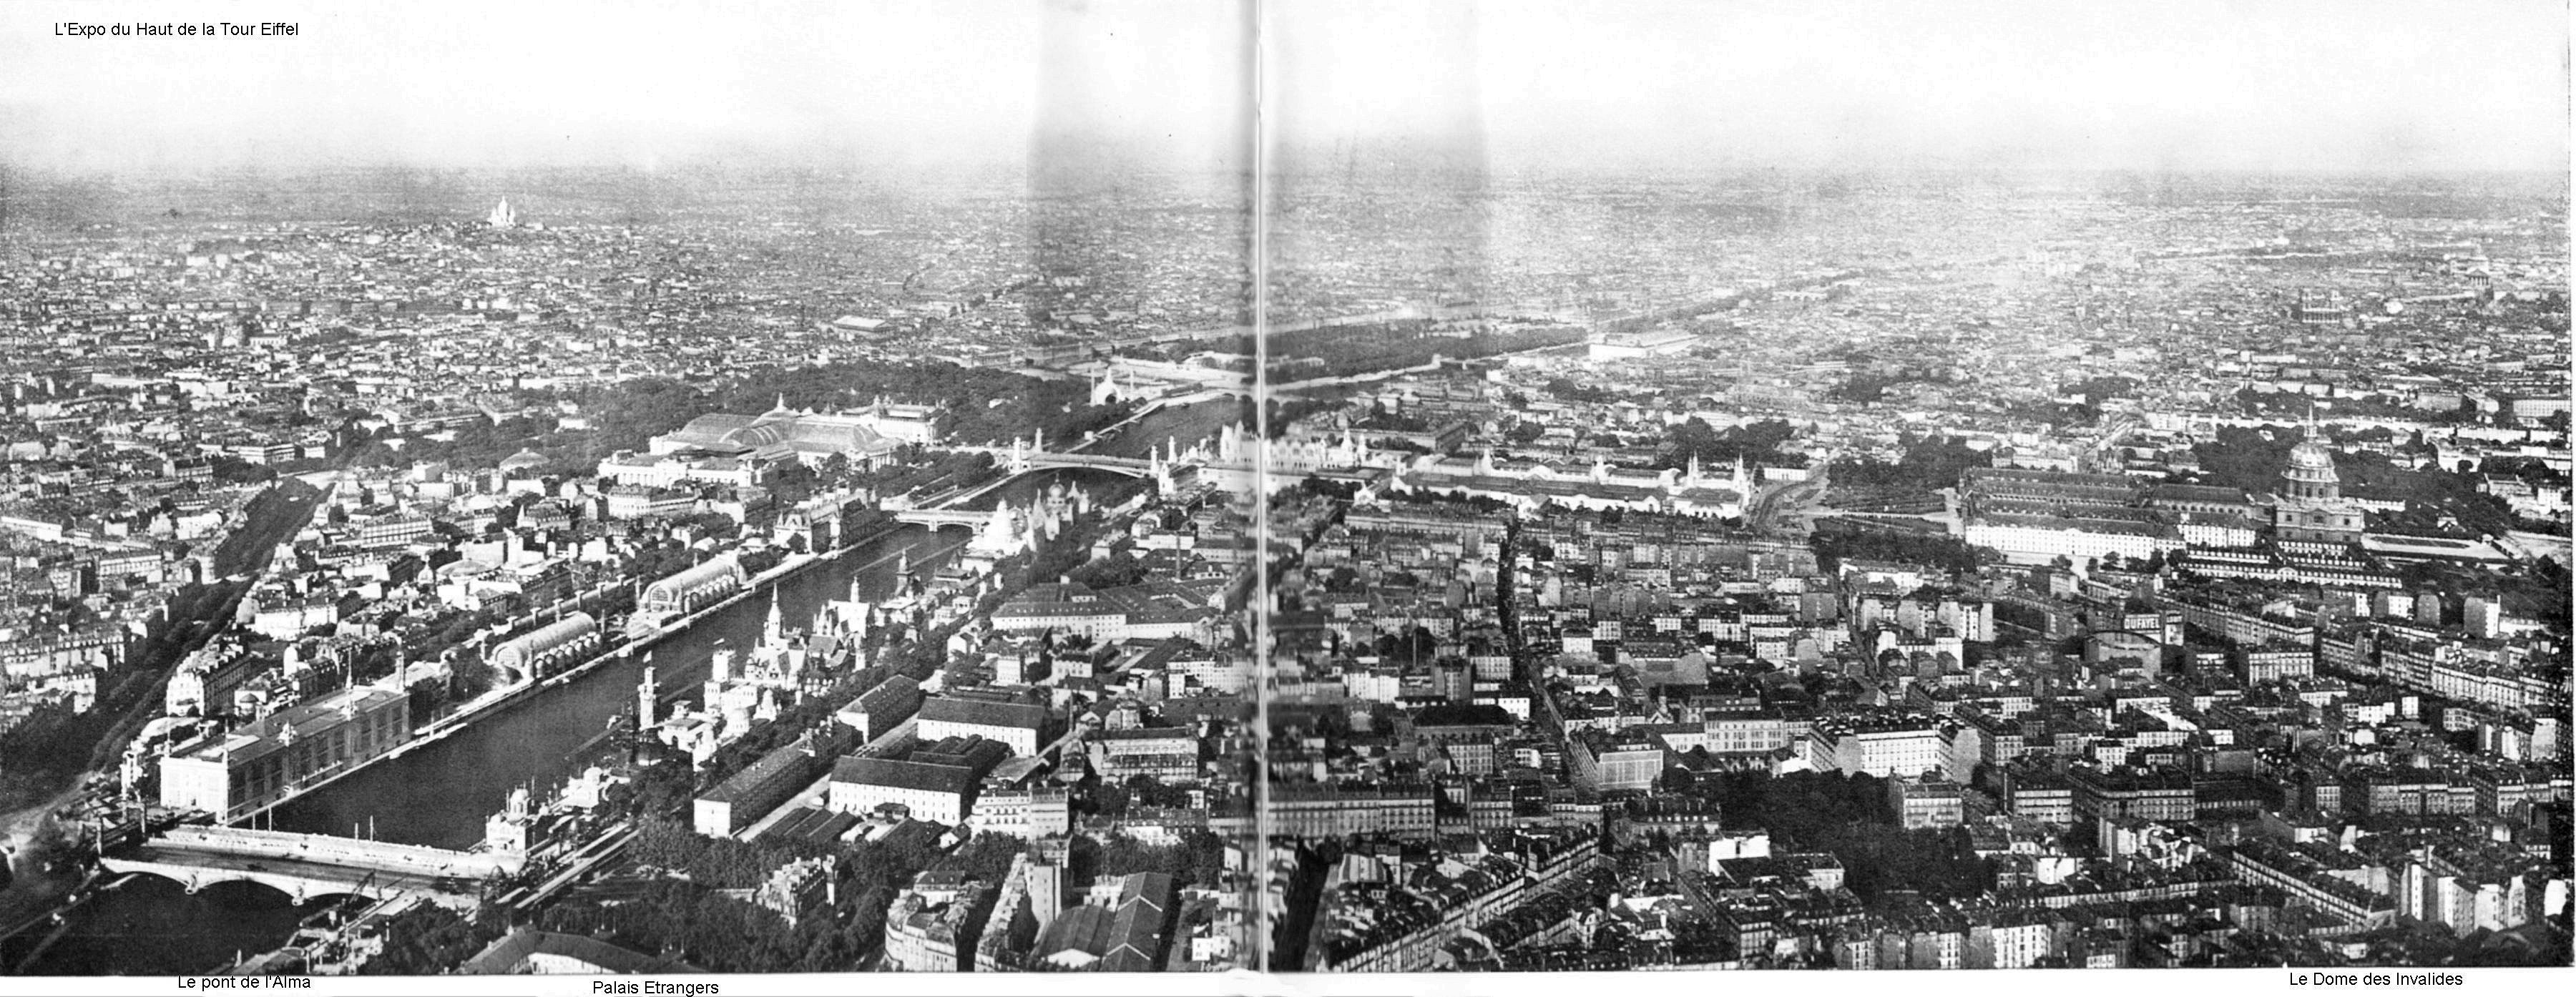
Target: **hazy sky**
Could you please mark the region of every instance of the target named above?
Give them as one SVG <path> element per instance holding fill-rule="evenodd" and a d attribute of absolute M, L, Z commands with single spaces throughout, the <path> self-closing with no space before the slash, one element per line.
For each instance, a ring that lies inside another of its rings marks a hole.
<path fill-rule="evenodd" d="M 1265 0 L 1266 120 L 1276 140 L 1302 154 L 1390 156 L 1425 149 L 1494 166 L 1981 166 L 2413 170 L 2566 168 L 2568 120 L 2567 8 L 2555 0 L 2021 2 L 2016 0 L 1603 3 L 1558 0 L 1461 4 Z M 182 166 L 673 164 L 703 159 L 1006 164 L 1109 150 L 1141 164 L 1241 166 L 1248 151 L 1250 0 L 917 3 L 319 4 L 264 0 L 244 5 L 11 3 L 0 7 L 0 156 L 21 165 L 77 171 Z M 255 17 L 300 23 L 298 38 L 55 38 L 56 20 L 171 21 Z"/>

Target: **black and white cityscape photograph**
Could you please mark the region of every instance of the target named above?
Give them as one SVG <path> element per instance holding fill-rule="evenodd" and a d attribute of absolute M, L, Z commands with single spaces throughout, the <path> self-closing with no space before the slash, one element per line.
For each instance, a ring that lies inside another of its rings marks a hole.
<path fill-rule="evenodd" d="M 1972 970 L 1975 987 L 2545 988 L 2571 965 L 2570 12 L 2565 0 L 1421 0 L 1044 0 L 580 3 L 43 1 L 0 5 L 0 968 L 7 993 L 945 993 L 1542 992 L 1575 979 L 1434 975 L 1757 970 L 1773 976 L 1637 977 L 1648 990 L 1853 984 L 1802 970 Z M 884 972 L 1078 975 L 854 980 Z"/>

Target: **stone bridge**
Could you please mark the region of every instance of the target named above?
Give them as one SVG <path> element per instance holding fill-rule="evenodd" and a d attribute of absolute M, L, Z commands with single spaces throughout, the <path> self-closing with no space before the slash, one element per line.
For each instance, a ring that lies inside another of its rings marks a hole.
<path fill-rule="evenodd" d="M 504 852 L 465 852 L 361 839 L 237 828 L 184 825 L 147 840 L 126 855 L 101 855 L 101 866 L 111 872 L 156 875 L 181 884 L 191 893 L 218 882 L 245 881 L 268 886 L 302 901 L 329 894 L 348 894 L 383 900 L 412 895 L 461 910 L 475 906 L 485 878 L 497 872 L 515 872 L 524 857 Z"/>
<path fill-rule="evenodd" d="M 992 517 L 992 511 L 922 508 L 897 511 L 893 518 L 899 522 L 925 526 L 936 529 L 942 527 L 962 527 L 974 529 L 984 526 Z"/>
<path fill-rule="evenodd" d="M 1014 458 L 1013 469 L 1029 471 L 1060 469 L 1088 469 L 1106 471 L 1140 479 L 1151 477 L 1152 463 L 1145 459 L 1083 454 L 1032 452 L 1021 458 Z"/>
<path fill-rule="evenodd" d="M 1151 477 L 1154 463 L 1147 459 L 1076 453 L 1053 452 L 1032 448 L 1027 440 L 1013 440 L 1011 447 L 969 446 L 950 447 L 953 451 L 985 453 L 995 458 L 1000 469 L 1012 475 L 1055 469 L 1091 469 L 1107 471 L 1141 479 Z"/>

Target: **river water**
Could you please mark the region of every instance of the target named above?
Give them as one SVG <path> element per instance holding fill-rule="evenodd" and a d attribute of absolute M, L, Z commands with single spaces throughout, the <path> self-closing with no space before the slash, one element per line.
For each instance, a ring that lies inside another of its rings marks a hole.
<path fill-rule="evenodd" d="M 486 816 L 502 807 L 512 787 L 533 784 L 541 797 L 592 759 L 574 754 L 603 731 L 608 720 L 634 702 L 645 659 L 640 655 L 600 667 L 559 688 L 543 691 L 448 738 L 367 769 L 278 808 L 272 818 L 277 829 L 330 834 L 369 834 L 386 840 L 458 849 L 480 841 Z M 825 601 L 847 597 L 854 576 L 864 599 L 881 602 L 895 592 L 897 568 L 907 553 L 916 572 L 932 572 L 949 561 L 969 536 L 964 530 L 929 531 L 907 526 L 855 547 L 832 562 L 802 571 L 773 589 L 782 613 L 790 626 L 803 626 Z M 743 652 L 756 643 L 772 598 L 765 593 L 733 604 L 651 648 L 664 702 L 695 701 L 717 642 Z M 1185 447 L 1227 417 L 1235 403 L 1230 400 L 1157 411 L 1092 450 L 1112 456 L 1142 455 L 1147 447 L 1177 434 Z M 1133 479 L 1098 471 L 1050 471 L 1027 475 L 974 504 L 985 507 L 1002 498 L 1020 507 L 1057 480 L 1081 486 L 1099 497 L 1123 494 L 1137 486 Z"/>
<path fill-rule="evenodd" d="M 640 654 L 601 666 L 562 686 L 538 692 L 446 738 L 370 767 L 277 808 L 261 826 L 452 848 L 466 848 L 481 840 L 485 817 L 502 807 L 513 787 L 534 786 L 541 796 L 595 760 L 583 748 L 601 735 L 610 719 L 633 703 L 646 658 Z M 227 962 L 237 950 L 260 951 L 284 941 L 304 912 L 284 894 L 263 886 L 235 883 L 187 895 L 177 885 L 149 876 L 137 878 L 77 908 L 70 932 L 29 969 L 38 974 L 146 973 L 171 974 L 207 970 Z M 904 527 L 866 541 L 832 561 L 808 568 L 774 587 L 781 612 L 792 627 L 804 625 L 824 602 L 846 597 L 854 577 L 863 598 L 881 602 L 895 591 L 897 567 L 907 552 L 916 571 L 936 571 L 969 539 L 966 531 Z M 651 655 L 665 704 L 696 702 L 717 642 L 748 651 L 764 624 L 772 596 L 763 592 L 727 607 L 654 646 Z M 1160 410 L 1089 450 L 1112 456 L 1138 456 L 1176 436 L 1185 448 L 1234 418 L 1239 403 L 1228 399 Z M 1080 485 L 1099 499 L 1114 500 L 1141 486 L 1132 479 L 1106 472 L 1084 470 L 1031 473 L 975 504 L 1005 499 L 1020 507 L 1057 480 Z M 23 956 L 24 938 L 0 952 Z"/>
<path fill-rule="evenodd" d="M 68 930 L 46 944 L 50 928 L 40 927 L 0 944 L 0 963 L 14 970 L 38 944 L 45 944 L 40 960 L 26 971 L 37 975 L 189 975 L 222 968 L 241 956 L 265 952 L 288 939 L 302 919 L 330 903 L 321 897 L 299 905 L 273 888 L 244 882 L 216 883 L 192 895 L 179 884 L 155 876 L 136 875 L 74 910 Z"/>
<path fill-rule="evenodd" d="M 599 667 L 558 688 L 542 690 L 446 738 L 369 768 L 278 807 L 263 823 L 279 830 L 358 836 L 448 848 L 467 848 L 482 839 L 484 818 L 502 807 L 512 788 L 533 784 L 540 799 L 592 759 L 576 753 L 603 732 L 610 719 L 633 704 L 648 655 L 640 653 Z M 801 627 L 824 601 L 845 596 L 856 574 L 863 597 L 879 602 L 892 594 L 901 554 L 909 552 L 916 569 L 933 570 L 963 538 L 956 530 L 943 537 L 915 528 L 903 528 L 791 577 L 772 590 L 787 621 Z M 772 596 L 765 593 L 733 603 L 653 647 L 649 654 L 665 701 L 694 701 L 718 642 L 744 652 L 758 640 Z"/>

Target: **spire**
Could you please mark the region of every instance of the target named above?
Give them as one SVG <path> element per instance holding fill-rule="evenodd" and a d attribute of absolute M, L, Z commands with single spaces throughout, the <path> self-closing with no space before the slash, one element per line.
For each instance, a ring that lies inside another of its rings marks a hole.
<path fill-rule="evenodd" d="M 783 635 L 783 613 L 777 588 L 772 589 L 772 598 L 764 628 L 764 641 L 774 644 L 781 640 Z"/>

